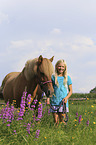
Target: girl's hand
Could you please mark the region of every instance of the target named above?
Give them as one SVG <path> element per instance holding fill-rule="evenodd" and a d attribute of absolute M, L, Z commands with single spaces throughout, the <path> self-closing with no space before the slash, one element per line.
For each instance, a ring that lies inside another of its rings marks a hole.
<path fill-rule="evenodd" d="M 66 97 L 63 99 L 64 103 L 67 103 L 67 98 Z"/>

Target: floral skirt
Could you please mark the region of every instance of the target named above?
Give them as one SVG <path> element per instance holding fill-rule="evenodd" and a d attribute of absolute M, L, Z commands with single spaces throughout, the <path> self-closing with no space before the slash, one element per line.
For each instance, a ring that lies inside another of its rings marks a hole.
<path fill-rule="evenodd" d="M 64 109 L 62 105 L 60 108 L 57 106 L 53 106 L 51 107 L 50 108 L 50 112 L 56 113 L 57 112 L 62 112 L 62 114 Z M 66 112 L 69 112 L 69 108 L 67 106 L 66 108 Z M 58 108 L 59 108 L 59 109 L 58 110 Z"/>

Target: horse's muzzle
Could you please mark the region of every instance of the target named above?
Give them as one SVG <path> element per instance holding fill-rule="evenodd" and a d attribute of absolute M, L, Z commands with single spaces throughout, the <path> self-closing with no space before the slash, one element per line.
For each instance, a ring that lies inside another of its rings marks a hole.
<path fill-rule="evenodd" d="M 53 97 L 51 96 L 55 93 L 53 91 L 52 93 L 49 89 L 46 93 L 47 98 L 48 97 Z"/>

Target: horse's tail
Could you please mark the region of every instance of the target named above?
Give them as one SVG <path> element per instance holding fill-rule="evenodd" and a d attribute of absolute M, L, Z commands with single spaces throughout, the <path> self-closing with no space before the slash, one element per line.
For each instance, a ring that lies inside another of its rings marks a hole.
<path fill-rule="evenodd" d="M 3 89 L 1 85 L 0 87 L 0 99 L 4 99 L 3 96 Z"/>

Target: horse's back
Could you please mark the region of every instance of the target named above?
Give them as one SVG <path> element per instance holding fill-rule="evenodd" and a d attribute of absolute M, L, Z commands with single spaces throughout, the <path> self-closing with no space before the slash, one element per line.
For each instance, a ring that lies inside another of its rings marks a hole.
<path fill-rule="evenodd" d="M 2 82 L 2 86 L 1 84 L 2 89 L 3 89 L 5 85 L 8 80 L 8 79 L 12 79 L 18 76 L 20 72 L 12 72 L 8 73 L 5 77 Z"/>
<path fill-rule="evenodd" d="M 9 101 L 11 104 L 14 98 L 13 95 L 13 85 L 14 79 L 21 73 L 19 72 L 12 72 L 8 74 L 7 74 L 4 79 L 2 83 L 3 95 L 5 101 L 6 103 L 9 99 Z"/>

